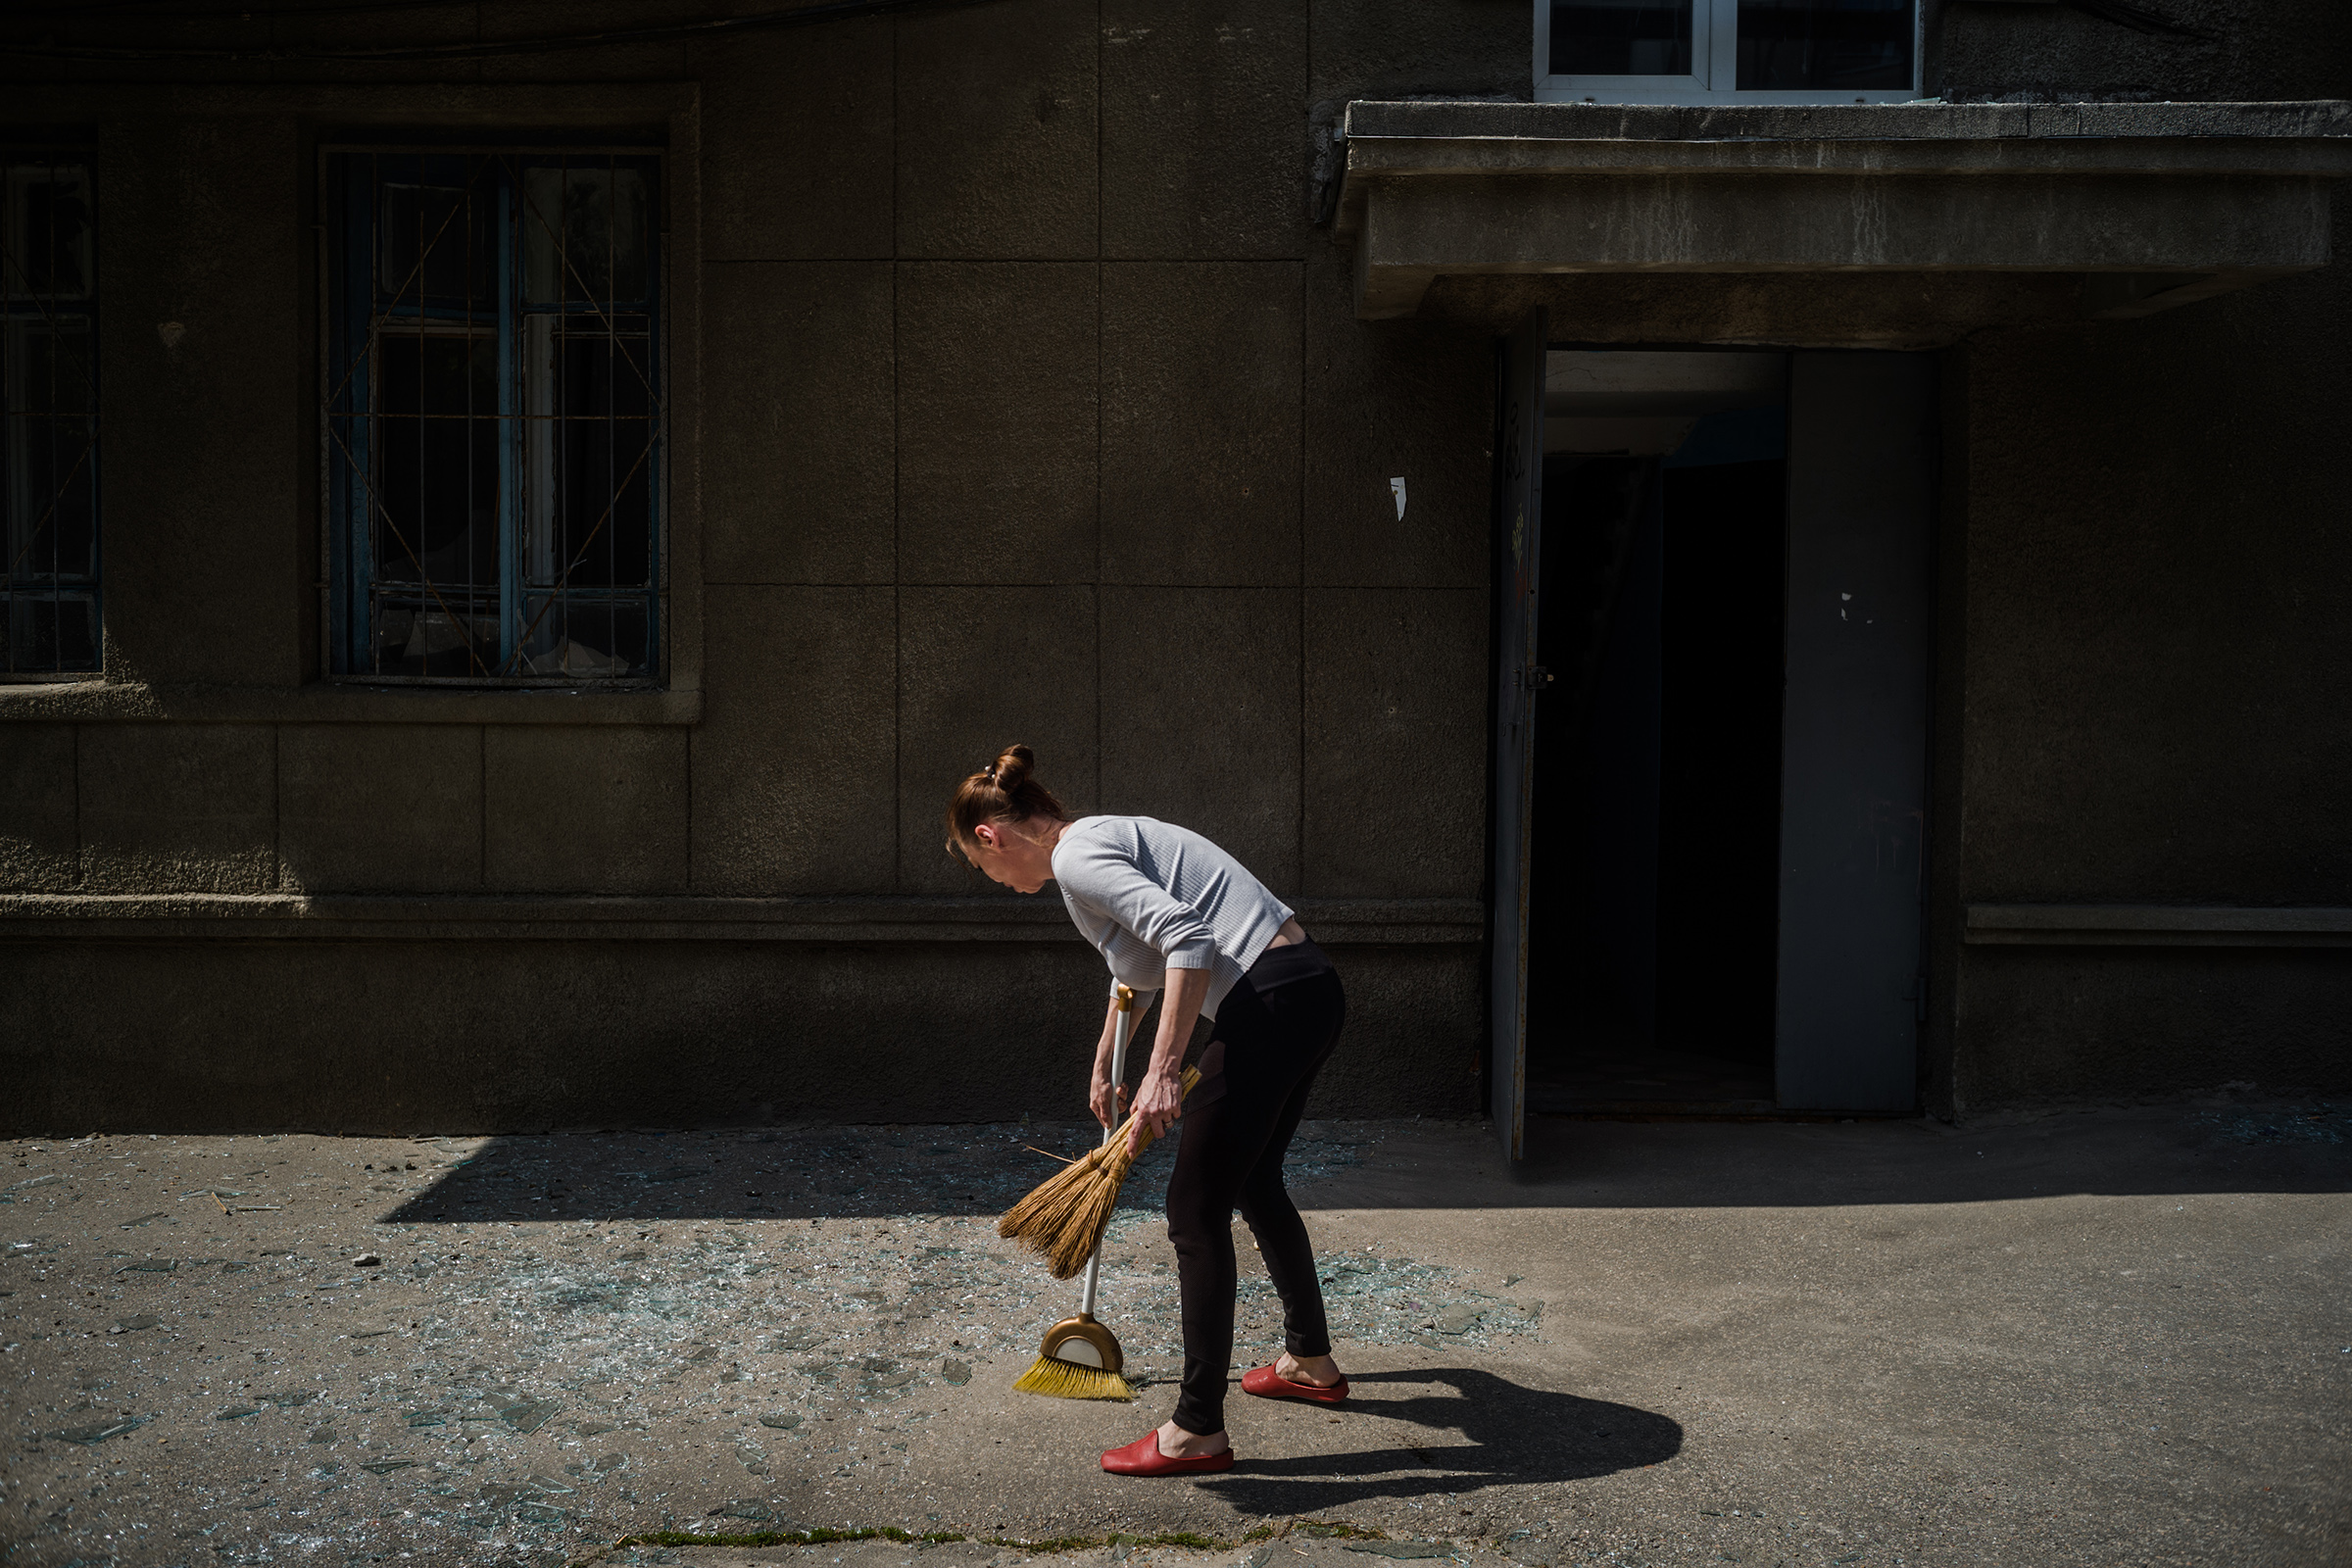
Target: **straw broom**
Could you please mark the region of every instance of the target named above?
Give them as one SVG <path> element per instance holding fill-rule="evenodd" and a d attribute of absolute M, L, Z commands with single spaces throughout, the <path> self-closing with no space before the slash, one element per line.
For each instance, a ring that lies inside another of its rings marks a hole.
<path fill-rule="evenodd" d="M 1053 1278 L 1067 1281 L 1084 1268 L 1095 1250 L 1114 1209 L 1118 1193 L 1139 1152 L 1155 1138 L 1147 1125 L 1130 1148 L 1137 1121 L 1132 1112 L 1103 1145 L 1069 1162 L 1000 1217 L 999 1235 L 1016 1241 L 1047 1261 Z M 1186 1066 L 1180 1080 L 1180 1095 L 1188 1095 L 1200 1079 L 1197 1068 Z"/>

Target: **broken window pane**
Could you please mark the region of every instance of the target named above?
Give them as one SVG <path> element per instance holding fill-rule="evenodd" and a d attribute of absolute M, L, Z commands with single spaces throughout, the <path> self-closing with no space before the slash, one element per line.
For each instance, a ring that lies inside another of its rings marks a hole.
<path fill-rule="evenodd" d="M 334 248 L 325 404 L 338 579 L 327 595 L 336 670 L 406 678 L 576 680 L 654 673 L 659 388 L 651 159 L 418 153 L 330 152 L 344 221 L 328 230 Z"/>
<path fill-rule="evenodd" d="M 392 591 L 377 595 L 373 673 L 408 677 L 482 675 L 495 672 L 498 663 L 499 626 L 497 595 L 452 589 L 428 599 Z"/>
<path fill-rule="evenodd" d="M 1692 0 L 1552 0 L 1549 39 L 1550 74 L 1580 75 L 1685 75 L 1692 72 Z"/>
<path fill-rule="evenodd" d="M 537 620 L 521 654 L 528 674 L 580 678 L 615 678 L 649 673 L 652 667 L 647 610 L 643 599 L 617 600 L 574 597 L 568 594 L 556 599 L 536 595 L 526 603 L 525 621 Z"/>
<path fill-rule="evenodd" d="M 0 597 L 0 646 L 6 647 L 8 667 L 18 672 L 95 669 L 98 662 L 98 619 L 95 598 L 87 593 L 29 593 L 19 591 Z"/>
<path fill-rule="evenodd" d="M 378 294 L 394 305 L 445 309 L 456 308 L 494 318 L 497 311 L 497 249 L 494 188 L 388 183 L 381 189 L 378 230 Z"/>
<path fill-rule="evenodd" d="M 1913 0 L 1739 0 L 1738 88 L 1747 90 L 1879 91 L 1912 86 Z"/>
<path fill-rule="evenodd" d="M 650 278 L 647 181 L 642 171 L 625 167 L 531 168 L 524 172 L 521 221 L 524 259 L 524 303 L 532 305 L 566 303 L 637 303 L 647 299 Z"/>

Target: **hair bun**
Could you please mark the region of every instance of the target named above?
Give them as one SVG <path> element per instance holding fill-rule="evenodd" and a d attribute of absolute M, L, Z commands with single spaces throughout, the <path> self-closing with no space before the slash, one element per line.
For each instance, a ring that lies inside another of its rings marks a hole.
<path fill-rule="evenodd" d="M 1008 795 L 1014 794 L 1027 779 L 1034 764 L 1034 753 L 1025 745 L 1015 744 L 1001 753 L 990 769 L 996 788 Z"/>
<path fill-rule="evenodd" d="M 1039 815 L 1067 820 L 1061 802 L 1034 776 L 1035 755 L 1028 746 L 1015 744 L 1003 750 L 992 763 L 965 778 L 953 795 L 946 813 L 947 849 L 977 865 L 977 829 L 988 822 L 1020 822 Z"/>

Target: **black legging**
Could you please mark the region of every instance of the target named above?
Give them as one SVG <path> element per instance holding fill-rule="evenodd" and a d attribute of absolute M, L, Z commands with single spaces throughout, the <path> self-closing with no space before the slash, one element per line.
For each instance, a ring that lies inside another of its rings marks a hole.
<path fill-rule="evenodd" d="M 1204 1067 L 1209 1069 L 1180 1118 L 1181 1144 L 1167 1193 L 1168 1230 L 1177 1252 L 1185 1359 L 1182 1387 L 1172 1419 L 1179 1428 L 1203 1436 L 1224 1430 L 1223 1403 L 1233 1345 L 1237 1280 L 1231 1218 L 1237 1205 L 1256 1237 L 1270 1277 L 1284 1303 L 1286 1348 L 1296 1357 L 1326 1355 L 1330 1349 L 1323 1300 L 1306 1228 L 1284 1187 L 1281 1168 L 1317 1072 L 1333 1051 L 1345 1017 L 1345 997 L 1338 974 L 1320 949 L 1308 942 L 1268 950 L 1220 1004 Z"/>

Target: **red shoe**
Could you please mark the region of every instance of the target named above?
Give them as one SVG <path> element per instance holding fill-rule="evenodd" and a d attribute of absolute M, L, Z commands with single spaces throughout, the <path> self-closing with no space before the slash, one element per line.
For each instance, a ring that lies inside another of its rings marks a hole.
<path fill-rule="evenodd" d="M 1298 1383 L 1281 1377 L 1273 1364 L 1247 1371 L 1242 1381 L 1243 1392 L 1263 1397 L 1298 1399 L 1329 1404 L 1341 1402 L 1348 1396 L 1348 1385 L 1344 1377 L 1338 1384 L 1327 1387 Z"/>
<path fill-rule="evenodd" d="M 1208 1455 L 1187 1458 L 1169 1457 L 1161 1451 L 1155 1429 L 1133 1444 L 1102 1453 L 1101 1463 L 1103 1470 L 1115 1474 L 1149 1476 L 1211 1473 L 1229 1470 L 1235 1461 L 1231 1449 Z"/>

